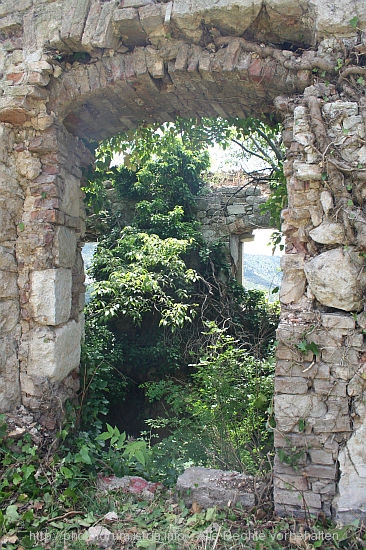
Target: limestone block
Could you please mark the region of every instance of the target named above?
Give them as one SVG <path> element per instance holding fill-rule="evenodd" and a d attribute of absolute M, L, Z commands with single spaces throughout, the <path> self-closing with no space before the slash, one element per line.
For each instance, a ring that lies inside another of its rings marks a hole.
<path fill-rule="evenodd" d="M 209 469 L 201 467 L 193 467 L 187 469 L 182 475 L 178 477 L 176 488 L 178 493 L 185 501 L 188 506 L 195 502 L 205 508 L 217 506 L 220 507 L 226 507 L 229 501 L 246 507 L 255 505 L 255 481 L 253 477 L 236 472 L 227 472 L 216 469 Z"/>
<path fill-rule="evenodd" d="M 146 61 L 148 70 L 150 74 L 153 78 L 163 78 L 165 74 L 165 68 L 163 59 L 159 55 L 158 51 L 153 48 L 149 46 L 145 49 Z"/>
<path fill-rule="evenodd" d="M 311 483 L 311 487 L 313 492 L 321 494 L 327 494 L 334 495 L 336 491 L 336 484 L 333 482 L 328 481 L 330 480 L 325 480 L 323 481 L 316 481 Z"/>
<path fill-rule="evenodd" d="M 32 331 L 29 342 L 29 355 L 27 369 L 28 375 L 32 377 L 43 377 L 47 378 L 52 382 L 60 382 L 71 372 L 79 366 L 80 356 L 81 326 L 73 320 L 58 328 L 39 327 Z"/>
<path fill-rule="evenodd" d="M 71 304 L 72 274 L 71 269 L 57 268 L 59 269 L 48 269 L 40 271 L 35 271 L 31 273 L 31 287 L 30 302 L 35 320 L 41 324 L 46 325 L 59 325 L 66 322 L 70 318 Z"/>
<path fill-rule="evenodd" d="M 119 7 L 120 8 L 138 8 L 142 7 L 146 5 L 153 4 L 155 0 L 121 0 Z"/>
<path fill-rule="evenodd" d="M 290 510 L 289 509 L 293 507 L 300 509 L 304 506 L 310 510 L 321 510 L 321 500 L 320 495 L 314 493 L 310 491 L 305 491 L 303 492 L 287 490 L 280 489 L 275 487 L 274 492 L 274 498 L 276 505 L 276 509 L 284 507 L 284 511 L 288 514 Z"/>
<path fill-rule="evenodd" d="M 115 7 L 115 3 L 111 1 L 100 4 L 99 2 L 93 2 L 89 11 L 88 17 L 86 21 L 82 39 L 82 44 L 85 49 L 89 51 L 93 48 L 106 48 L 115 49 L 118 45 L 118 37 L 116 37 L 113 31 L 113 22 L 112 18 Z"/>
<path fill-rule="evenodd" d="M 307 379 L 311 378 L 324 379 L 328 379 L 330 375 L 330 370 L 329 365 L 317 361 L 310 370 L 303 371 L 313 362 L 301 363 L 288 360 L 277 360 L 276 365 L 276 376 L 281 377 L 304 377 Z"/>
<path fill-rule="evenodd" d="M 304 467 L 304 471 L 305 475 L 316 478 L 322 479 L 335 480 L 336 476 L 336 466 L 333 461 L 332 465 L 314 464 L 310 464 Z"/>
<path fill-rule="evenodd" d="M 217 0 L 214 4 L 206 0 L 175 0 L 172 13 L 172 21 L 177 28 L 184 36 L 198 43 L 202 36 L 201 20 L 204 19 L 206 25 L 215 27 L 224 35 L 232 35 L 239 36 L 254 22 L 260 11 L 262 3 L 256 0 Z"/>
<path fill-rule="evenodd" d="M 77 237 L 75 231 L 66 227 L 61 226 L 56 229 L 54 240 L 54 251 L 55 263 L 57 267 L 72 268 L 75 262 L 76 253 Z"/>
<path fill-rule="evenodd" d="M 323 418 L 327 410 L 326 404 L 318 397 L 314 395 L 281 394 L 276 396 L 275 405 L 276 426 L 280 431 L 287 432 L 292 431 L 298 425 L 298 421 L 300 418 L 306 421 L 310 418 L 315 419 Z"/>
<path fill-rule="evenodd" d="M 294 119 L 293 136 L 295 140 L 299 143 L 304 146 L 308 146 L 312 144 L 314 140 L 314 136 L 311 129 L 308 117 L 308 112 L 304 106 L 299 106 L 294 109 Z"/>
<path fill-rule="evenodd" d="M 0 17 L 2 17 L 15 12 L 19 12 L 27 10 L 32 6 L 32 0 L 3 0 L 0 5 Z"/>
<path fill-rule="evenodd" d="M 346 381 L 334 379 L 333 377 L 328 380 L 322 379 L 314 379 L 313 384 L 314 391 L 318 395 L 333 396 L 337 396 L 346 398 L 347 394 L 347 386 Z"/>
<path fill-rule="evenodd" d="M 283 272 L 280 294 L 280 302 L 284 304 L 296 303 L 304 294 L 306 283 L 306 279 L 304 271 L 304 254 L 289 254 L 281 257 L 281 268 Z"/>
<path fill-rule="evenodd" d="M 7 300 L 5 301 L 0 301 L 0 332 L 3 334 L 7 332 L 10 332 L 14 330 L 19 321 L 19 308 L 18 301 L 12 300 Z"/>
<path fill-rule="evenodd" d="M 21 176 L 26 178 L 30 180 L 33 180 L 41 173 L 42 169 L 40 160 L 36 157 L 32 155 L 29 151 L 23 151 L 18 153 L 16 160 L 17 168 L 18 172 Z"/>
<path fill-rule="evenodd" d="M 146 31 L 143 30 L 137 9 L 133 7 L 121 9 L 115 9 L 113 13 L 113 22 L 116 34 L 117 34 L 122 38 L 123 44 L 131 48 L 137 46 L 137 47 L 146 45 L 147 39 Z"/>
<path fill-rule="evenodd" d="M 272 34 L 279 36 L 283 39 L 289 40 L 298 41 L 300 33 L 303 40 L 313 44 L 315 39 L 314 32 L 313 23 L 310 23 L 312 14 L 309 11 L 306 3 L 300 2 L 294 2 L 291 0 L 270 0 L 266 6 L 266 13 L 269 20 L 265 22 L 270 27 Z"/>
<path fill-rule="evenodd" d="M 60 39 L 60 30 L 62 22 L 63 6 L 61 2 L 56 1 L 51 4 L 37 2 L 34 11 L 29 13 L 29 24 L 27 16 L 27 24 L 25 27 L 26 50 L 30 51 L 43 48 L 47 43 L 52 47 L 58 47 L 63 45 Z"/>
<path fill-rule="evenodd" d="M 14 254 L 13 253 L 10 249 L 6 247 L 0 246 L 0 270 L 16 272 L 17 270 L 17 266 Z"/>
<path fill-rule="evenodd" d="M 340 472 L 340 479 L 338 485 L 338 494 L 334 502 L 336 510 L 337 517 L 343 521 L 347 521 L 353 518 L 359 514 L 364 517 L 366 514 L 366 448 L 365 444 L 366 432 L 366 408 L 363 404 L 363 412 L 360 424 L 354 432 L 349 440 L 341 450 L 338 457 Z"/>
<path fill-rule="evenodd" d="M 20 404 L 20 393 L 19 378 L 18 374 L 19 370 L 19 365 L 17 355 L 17 343 L 14 337 L 4 337 L 0 339 L 0 412 L 5 412 L 16 409 L 14 408 Z"/>
<path fill-rule="evenodd" d="M 290 487 L 299 491 L 308 491 L 310 487 L 309 486 L 309 482 L 305 476 L 299 476 L 291 475 L 287 473 L 281 473 L 276 480 L 276 488 L 288 490 Z"/>
<path fill-rule="evenodd" d="M 17 235 L 16 228 L 12 214 L 6 207 L 6 206 L 2 204 L 2 201 L 0 201 L 0 225 L 1 229 L 0 236 L 0 243 L 5 243 L 12 240 L 15 240 Z M 0 187 L 1 189 L 1 184 Z"/>
<path fill-rule="evenodd" d="M 321 319 L 322 325 L 326 328 L 330 329 L 349 330 L 354 330 L 355 326 L 355 321 L 353 317 L 349 314 L 345 314 L 341 315 L 342 314 L 328 313 L 324 313 L 321 315 Z"/>
<path fill-rule="evenodd" d="M 331 222 L 326 220 L 317 227 L 309 232 L 310 237 L 316 242 L 323 244 L 343 244 L 345 241 L 345 231 L 343 225 L 339 223 Z"/>
<path fill-rule="evenodd" d="M 308 390 L 308 383 L 306 379 L 301 377 L 295 376 L 277 376 L 275 380 L 275 393 L 281 393 L 288 394 L 290 390 L 292 394 L 306 394 Z"/>
<path fill-rule="evenodd" d="M 352 397 L 356 397 L 362 395 L 366 388 L 366 366 L 364 363 L 356 373 L 353 377 L 348 384 L 347 389 L 347 394 Z"/>
<path fill-rule="evenodd" d="M 319 37 L 329 36 L 330 20 L 331 22 L 332 34 L 336 36 L 337 35 L 349 36 L 354 34 L 350 26 L 349 21 L 354 16 L 359 18 L 358 24 L 361 28 L 365 28 L 366 22 L 366 6 L 364 2 L 360 2 L 357 0 L 334 0 L 330 2 L 316 2 L 312 0 L 312 5 L 314 6 L 315 16 L 315 25 Z"/>
<path fill-rule="evenodd" d="M 167 30 L 164 25 L 165 21 L 165 12 L 166 6 L 163 4 L 154 4 L 150 5 L 146 5 L 138 10 L 141 23 L 143 30 L 147 35 L 150 42 L 154 45 L 159 45 L 159 42 L 166 38 Z"/>
<path fill-rule="evenodd" d="M 0 271 L 0 299 L 9 298 L 17 298 L 18 294 L 17 277 L 15 273 L 11 273 L 4 271 Z"/>
<path fill-rule="evenodd" d="M 336 121 L 342 120 L 347 117 L 358 115 L 358 104 L 355 102 L 336 101 L 324 104 L 322 109 L 327 118 L 333 123 Z M 365 12 L 366 15 L 366 9 Z"/>
<path fill-rule="evenodd" d="M 319 164 L 310 164 L 298 161 L 294 161 L 293 168 L 294 174 L 298 179 L 307 181 L 308 180 L 322 180 L 322 170 Z"/>
<path fill-rule="evenodd" d="M 366 285 L 366 275 L 363 271 L 364 264 L 358 253 L 350 247 L 347 251 L 342 248 L 337 248 L 325 252 L 304 263 L 305 274 L 311 290 L 319 302 L 324 305 L 347 311 L 360 311 L 363 306 L 363 296 Z"/>
<path fill-rule="evenodd" d="M 66 173 L 64 176 L 64 188 L 61 200 L 60 208 L 64 213 L 74 217 L 79 217 L 80 211 L 80 183 L 79 179 L 74 176 L 70 174 Z"/>
<path fill-rule="evenodd" d="M 335 460 L 334 462 L 333 454 L 331 451 L 327 451 L 322 449 L 311 449 L 310 448 L 309 453 L 312 463 L 323 465 L 334 465 Z"/>
<path fill-rule="evenodd" d="M 8 161 L 8 152 L 11 148 L 14 140 L 13 134 L 11 133 L 10 129 L 6 127 L 2 124 L 0 124 L 0 163 L 4 163 Z"/>
<path fill-rule="evenodd" d="M 348 134 L 356 134 L 361 138 L 365 137 L 365 131 L 363 121 L 363 119 L 361 115 L 354 115 L 344 118 L 342 125 L 344 129 L 345 130 L 346 130 Z"/>
<path fill-rule="evenodd" d="M 245 204 L 233 204 L 235 205 L 231 205 L 227 206 L 227 211 L 229 215 L 237 215 L 244 214 L 245 212 Z"/>
<path fill-rule="evenodd" d="M 321 192 L 320 197 L 321 204 L 325 215 L 328 215 L 329 211 L 334 207 L 333 199 L 331 193 L 327 190 L 325 190 Z"/>
<path fill-rule="evenodd" d="M 78 51 L 82 37 L 84 28 L 91 2 L 91 0 L 79 0 L 76 2 L 73 0 L 66 0 L 64 3 L 64 7 L 62 23 L 60 33 L 60 37 L 63 42 L 73 50 Z"/>
<path fill-rule="evenodd" d="M 311 221 L 312 223 L 315 227 L 321 224 L 323 217 L 323 213 L 322 209 L 318 206 L 311 206 L 310 205 L 309 210 L 311 217 Z"/>

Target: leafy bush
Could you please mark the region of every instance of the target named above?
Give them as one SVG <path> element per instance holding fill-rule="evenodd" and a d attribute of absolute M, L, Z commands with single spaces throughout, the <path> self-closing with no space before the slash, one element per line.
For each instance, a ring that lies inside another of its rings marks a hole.
<path fill-rule="evenodd" d="M 259 361 L 252 356 L 231 337 L 211 323 L 207 334 L 209 342 L 198 363 L 193 365 L 194 369 L 187 384 L 168 379 L 145 384 L 148 397 L 152 400 L 164 400 L 167 407 L 165 416 L 147 421 L 151 428 L 169 428 L 173 434 L 165 443 L 172 440 L 180 442 L 180 449 L 186 461 L 190 459 L 208 466 L 257 473 L 269 465 L 265 458 L 272 448 L 272 434 L 267 428 L 267 410 L 270 406 L 273 392 L 273 364 L 269 361 Z"/>

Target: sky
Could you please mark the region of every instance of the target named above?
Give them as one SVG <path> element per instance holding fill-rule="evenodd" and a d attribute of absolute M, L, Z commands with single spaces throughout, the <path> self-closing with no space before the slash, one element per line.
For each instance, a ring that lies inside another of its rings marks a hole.
<path fill-rule="evenodd" d="M 258 229 L 253 231 L 254 235 L 254 241 L 244 243 L 244 254 L 258 254 L 272 256 L 272 245 L 268 244 L 270 241 L 270 237 L 274 230 L 270 229 Z M 284 253 L 280 251 L 278 245 L 275 252 L 274 256 L 280 256 Z"/>

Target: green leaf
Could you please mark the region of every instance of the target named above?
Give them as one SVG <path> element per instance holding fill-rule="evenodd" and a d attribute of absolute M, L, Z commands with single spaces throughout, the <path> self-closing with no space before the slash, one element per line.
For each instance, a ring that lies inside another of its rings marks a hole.
<path fill-rule="evenodd" d="M 33 474 L 35 471 L 35 466 L 31 465 L 26 465 L 22 467 L 22 471 L 25 480 L 29 478 L 31 474 Z"/>
<path fill-rule="evenodd" d="M 302 432 L 305 430 L 305 420 L 301 418 L 300 418 L 298 422 L 299 431 Z"/>
<path fill-rule="evenodd" d="M 207 522 L 213 521 L 216 517 L 217 511 L 215 507 L 211 508 L 209 508 L 207 509 L 205 518 Z"/>
<path fill-rule="evenodd" d="M 75 462 L 80 463 L 88 464 L 89 465 L 93 463 L 89 454 L 89 450 L 87 446 L 85 445 L 83 446 L 82 446 L 79 452 L 75 456 Z"/>
<path fill-rule="evenodd" d="M 74 475 L 72 470 L 65 466 L 61 466 L 60 471 L 60 472 L 65 478 L 66 479 L 72 479 L 73 475 Z"/>
<path fill-rule="evenodd" d="M 13 477 L 12 481 L 14 485 L 18 485 L 20 484 L 22 480 L 22 476 L 18 473 L 15 473 L 13 476 Z"/>
<path fill-rule="evenodd" d="M 17 506 L 15 505 L 9 505 L 6 509 L 5 516 L 5 518 L 8 522 L 12 523 L 16 523 L 19 519 L 20 518 L 19 514 L 17 510 Z"/>
<path fill-rule="evenodd" d="M 136 460 L 143 466 L 145 467 L 146 465 L 146 458 L 143 452 L 139 450 L 137 450 L 134 456 L 135 456 Z"/>
<path fill-rule="evenodd" d="M 350 21 L 349 19 L 349 23 L 352 28 L 357 29 L 358 25 L 359 18 L 356 16 L 354 16 Z"/>

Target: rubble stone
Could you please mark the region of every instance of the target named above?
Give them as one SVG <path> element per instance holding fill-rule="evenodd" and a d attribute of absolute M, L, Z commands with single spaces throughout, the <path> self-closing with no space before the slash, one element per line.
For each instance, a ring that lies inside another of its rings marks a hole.
<path fill-rule="evenodd" d="M 256 481 L 253 477 L 238 473 L 200 467 L 191 467 L 178 477 L 176 488 L 179 497 L 182 498 L 187 506 L 191 506 L 194 502 L 205 508 L 210 508 L 216 506 L 221 508 L 233 504 L 238 504 L 245 507 L 251 507 L 256 504 L 255 493 L 259 488 L 260 482 Z"/>

